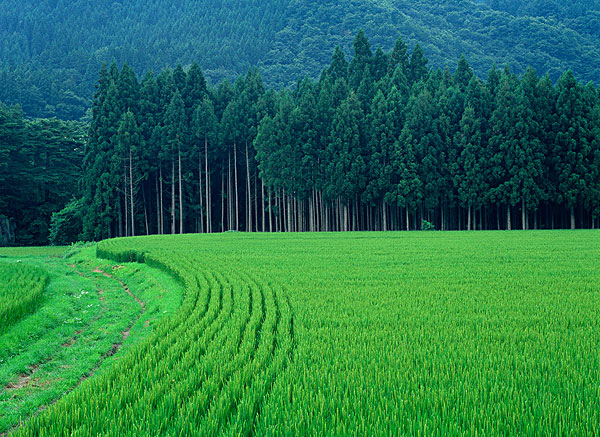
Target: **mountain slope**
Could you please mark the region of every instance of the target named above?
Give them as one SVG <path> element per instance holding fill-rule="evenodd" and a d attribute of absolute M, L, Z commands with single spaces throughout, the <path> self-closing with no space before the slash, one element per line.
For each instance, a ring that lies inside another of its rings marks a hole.
<path fill-rule="evenodd" d="M 184 65 L 197 61 L 212 82 L 243 73 L 251 66 L 259 66 L 266 83 L 271 86 L 291 86 L 298 75 L 317 76 L 330 59 L 334 47 L 339 44 L 349 55 L 353 38 L 359 28 L 363 28 L 374 45 L 389 50 L 399 35 L 412 47 L 419 41 L 433 66 L 453 68 L 461 54 L 465 55 L 477 73 L 484 77 L 493 63 L 509 63 L 515 71 L 522 72 L 528 64 L 556 78 L 560 72 L 570 67 L 579 79 L 597 81 L 600 77 L 600 2 L 577 0 L 564 5 L 556 1 L 524 1 L 506 0 L 466 1 L 351 0 L 311 2 L 307 0 L 264 0 L 260 2 L 224 0 L 124 0 L 120 1 L 5 0 L 0 11 L 0 102 L 21 104 L 28 115 L 72 119 L 80 118 L 89 106 L 98 69 L 102 61 L 127 62 L 140 74 L 180 62 Z"/>

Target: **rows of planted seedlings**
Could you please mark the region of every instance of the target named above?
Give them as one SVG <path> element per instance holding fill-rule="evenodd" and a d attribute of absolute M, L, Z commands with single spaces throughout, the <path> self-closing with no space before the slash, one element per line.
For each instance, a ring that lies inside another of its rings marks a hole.
<path fill-rule="evenodd" d="M 68 434 L 111 433 L 118 429 L 120 433 L 167 434 L 193 433 L 214 434 L 236 426 L 248 431 L 252 429 L 255 417 L 276 373 L 288 364 L 290 343 L 285 328 L 290 326 L 291 312 L 282 292 L 253 280 L 245 274 L 226 266 L 211 266 L 193 253 L 186 254 L 170 251 L 149 251 L 142 256 L 132 255 L 132 251 L 121 251 L 112 241 L 99 245 L 99 253 L 120 262 L 136 259 L 151 263 L 177 276 L 187 288 L 180 311 L 172 318 L 159 325 L 153 337 L 122 358 L 105 372 L 87 381 L 47 411 L 35 418 L 18 432 L 34 434 L 43 430 Z"/>
<path fill-rule="evenodd" d="M 599 386 L 600 374 L 600 232 L 375 233 L 256 235 L 240 234 L 167 236 L 110 240 L 99 244 L 98 254 L 119 262 L 132 260 L 147 263 L 171 273 L 185 285 L 186 294 L 179 312 L 157 326 L 154 336 L 27 424 L 19 432 L 29 436 L 49 432 L 65 435 L 115 434 L 126 435 L 476 435 L 594 435 L 600 422 Z"/>
<path fill-rule="evenodd" d="M 32 313 L 40 303 L 43 297 L 43 293 L 48 281 L 48 274 L 39 268 L 21 263 L 10 263 L 0 262 L 0 333 L 27 315 Z"/>

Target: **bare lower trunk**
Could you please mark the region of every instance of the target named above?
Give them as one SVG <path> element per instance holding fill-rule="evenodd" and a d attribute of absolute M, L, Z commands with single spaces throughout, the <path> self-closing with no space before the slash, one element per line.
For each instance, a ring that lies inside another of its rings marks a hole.
<path fill-rule="evenodd" d="M 250 182 L 249 163 L 248 146 L 246 141 L 246 157 L 245 155 L 246 160 L 247 190 L 247 194 L 246 198 L 247 202 L 246 207 L 246 212 L 247 216 L 246 221 L 246 231 L 251 233 L 252 229 L 252 217 L 251 194 L 251 186 Z"/>
<path fill-rule="evenodd" d="M 292 227 L 292 223 L 291 208 L 290 209 L 291 204 L 290 200 L 290 196 L 285 196 L 285 191 L 284 193 L 284 202 L 286 205 L 286 215 L 287 221 L 286 226 L 286 231 L 289 232 L 293 231 Z"/>
<path fill-rule="evenodd" d="M 308 204 L 309 212 L 309 221 L 308 225 L 309 229 L 309 233 L 314 231 L 315 219 L 314 215 L 315 209 L 314 211 L 315 199 L 315 191 L 316 190 L 312 189 L 311 196 L 309 200 L 309 206 Z"/>
<path fill-rule="evenodd" d="M 287 232 L 292 232 L 294 231 L 293 226 L 293 214 L 292 207 L 293 209 L 292 199 L 290 195 L 286 195 L 286 206 L 287 228 Z"/>
<path fill-rule="evenodd" d="M 233 204 L 231 182 L 232 177 L 231 166 L 231 157 L 229 153 L 228 160 L 228 169 L 227 192 L 227 204 L 228 226 L 228 230 L 232 229 L 233 218 L 232 213 L 232 208 Z"/>
<path fill-rule="evenodd" d="M 467 207 L 467 231 L 469 231 L 473 229 L 473 207 L 469 204 Z"/>
<path fill-rule="evenodd" d="M 132 168 L 133 166 L 133 158 L 131 149 L 130 147 L 129 154 L 129 181 L 130 195 L 131 229 L 131 235 L 135 237 L 135 228 L 134 209 L 133 174 Z"/>
<path fill-rule="evenodd" d="M 512 230 L 511 221 L 511 206 L 509 202 L 507 205 L 507 230 Z"/>
<path fill-rule="evenodd" d="M 570 209 L 570 229 L 574 230 L 575 228 L 576 230 L 575 215 L 575 208 L 572 206 Z"/>
<path fill-rule="evenodd" d="M 274 218 L 275 224 L 275 231 L 278 232 L 280 228 L 279 226 L 280 226 L 279 222 L 280 220 L 281 210 L 279 207 L 279 197 L 278 193 L 276 194 L 274 202 L 276 212 L 277 210 L 277 214 Z"/>
<path fill-rule="evenodd" d="M 499 230 L 500 230 L 500 204 L 497 204 L 496 207 L 496 229 Z"/>
<path fill-rule="evenodd" d="M 351 218 L 351 223 L 350 228 L 352 231 L 356 231 L 357 221 L 357 211 L 356 202 L 352 202 L 351 207 L 352 205 Z"/>
<path fill-rule="evenodd" d="M 199 195 L 199 232 L 204 234 L 204 222 L 205 224 L 204 216 L 203 199 L 204 195 L 202 181 L 202 157 L 199 151 L 198 160 L 198 181 L 199 187 L 198 191 Z"/>
<path fill-rule="evenodd" d="M 179 233 L 183 235 L 183 218 L 184 214 L 183 207 L 183 201 L 182 182 L 182 178 L 181 157 L 181 153 L 182 152 L 178 151 L 178 171 L 179 193 Z"/>
<path fill-rule="evenodd" d="M 147 206 L 145 191 L 142 186 L 143 202 L 144 206 L 144 210 L 145 226 L 146 235 L 149 235 L 149 220 Z"/>
<path fill-rule="evenodd" d="M 281 231 L 284 232 L 288 232 L 289 230 L 289 219 L 288 221 L 289 208 L 286 202 L 286 197 L 285 190 L 282 190 L 282 196 L 280 200 L 280 204 L 282 212 L 282 220 Z"/>
<path fill-rule="evenodd" d="M 123 220 L 122 207 L 122 203 L 119 195 L 117 198 L 117 205 L 118 225 L 118 236 L 121 237 L 123 236 Z"/>
<path fill-rule="evenodd" d="M 469 204 L 467 207 L 468 211 L 467 222 L 467 230 L 470 231 L 472 230 L 472 206 Z"/>
<path fill-rule="evenodd" d="M 272 213 L 272 196 L 271 189 L 269 186 L 268 195 L 268 203 L 269 227 L 269 232 L 273 232 Z"/>
<path fill-rule="evenodd" d="M 176 234 L 176 221 L 175 204 L 176 188 L 175 179 L 176 181 L 175 174 L 175 161 L 172 157 L 172 167 L 171 190 L 171 234 Z"/>
<path fill-rule="evenodd" d="M 163 197 L 164 199 L 163 192 L 163 184 L 162 169 L 162 165 L 158 168 L 160 168 L 160 230 L 159 234 L 163 235 L 164 231 L 164 210 Z"/>
<path fill-rule="evenodd" d="M 521 216 L 522 224 L 522 230 L 527 230 L 528 225 L 527 227 L 526 212 L 526 206 L 525 199 L 523 196 L 522 201 L 522 212 Z"/>
<path fill-rule="evenodd" d="M 319 231 L 323 229 L 323 204 L 321 196 L 321 192 L 318 190 L 316 190 L 315 195 L 315 221 L 316 219 L 315 227 L 315 231 Z"/>
<path fill-rule="evenodd" d="M 343 219 L 343 229 L 344 231 L 348 231 L 348 206 L 349 205 L 345 204 L 343 206 L 343 214 L 344 212 Z"/>
<path fill-rule="evenodd" d="M 280 196 L 278 192 L 278 196 L 277 198 L 278 206 L 278 221 L 279 229 L 277 229 L 281 232 L 285 232 L 286 231 L 285 224 L 285 193 L 282 189 Z"/>
<path fill-rule="evenodd" d="M 161 234 L 161 229 L 160 231 L 161 225 L 160 202 L 159 191 L 159 184 L 158 177 L 159 176 L 155 175 L 156 195 L 156 203 L 157 223 L 157 234 Z"/>
<path fill-rule="evenodd" d="M 265 202 L 265 197 L 264 182 L 265 181 L 261 180 L 261 198 L 262 200 L 261 205 L 262 223 L 261 221 L 262 227 L 262 231 L 264 234 L 265 230 L 265 206 L 264 208 Z"/>
<path fill-rule="evenodd" d="M 254 174 L 254 223 L 254 227 L 257 233 L 259 231 L 258 214 L 258 195 L 257 191 L 258 187 L 257 178 L 256 171 Z"/>
<path fill-rule="evenodd" d="M 297 232 L 301 232 L 303 228 L 303 212 L 304 210 L 302 201 L 295 197 L 294 199 L 295 213 L 296 211 L 295 218 L 296 216 L 295 223 L 295 231 Z"/>
<path fill-rule="evenodd" d="M 312 231 L 315 232 L 319 231 L 319 207 L 318 194 L 317 190 L 313 190 L 312 203 L 312 210 L 313 214 L 312 219 Z"/>
<path fill-rule="evenodd" d="M 208 160 L 207 153 L 208 141 L 205 136 L 205 197 L 206 203 L 205 201 L 206 207 L 206 231 L 211 234 L 212 230 L 211 217 L 211 201 L 209 197 L 210 187 L 210 176 L 208 170 Z"/>
<path fill-rule="evenodd" d="M 206 172 L 207 182 L 207 187 L 208 199 L 206 207 L 207 209 L 207 232 L 212 233 L 212 196 L 211 177 L 210 172 Z"/>
<path fill-rule="evenodd" d="M 234 142 L 234 178 L 235 200 L 235 231 L 239 230 L 239 197 L 238 185 L 237 162 L 237 147 Z"/>
<path fill-rule="evenodd" d="M 221 231 L 222 233 L 225 229 L 225 174 L 223 171 L 222 176 L 221 197 Z"/>
<path fill-rule="evenodd" d="M 323 205 L 320 191 L 318 189 L 315 194 L 316 224 L 315 230 L 318 231 L 323 230 Z"/>
<path fill-rule="evenodd" d="M 296 232 L 297 230 L 297 209 L 296 198 L 292 196 L 289 196 L 289 199 L 291 207 L 291 213 L 290 217 L 291 221 L 291 228 L 292 232 Z"/>
<path fill-rule="evenodd" d="M 440 227 L 442 231 L 445 231 L 446 230 L 445 219 L 445 205 L 443 200 L 440 200 Z"/>
<path fill-rule="evenodd" d="M 125 236 L 129 236 L 129 231 L 128 198 L 127 200 L 128 194 L 127 173 L 127 169 L 124 163 L 123 170 L 123 206 L 125 221 Z"/>

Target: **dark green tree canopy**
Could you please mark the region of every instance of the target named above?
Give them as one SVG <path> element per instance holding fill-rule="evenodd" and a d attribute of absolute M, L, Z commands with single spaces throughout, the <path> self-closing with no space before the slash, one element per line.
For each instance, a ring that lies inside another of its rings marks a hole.
<path fill-rule="evenodd" d="M 466 57 L 457 57 L 456 68 L 432 68 L 419 44 L 411 52 L 400 37 L 390 53 L 378 48 L 374 53 L 364 31 L 354 37 L 354 55 L 347 61 L 342 47 L 337 49 L 317 82 L 304 75 L 295 77 L 292 89 L 268 90 L 258 69 L 248 69 L 232 83 L 226 80 L 213 87 L 198 64 L 145 74 L 140 82 L 130 66 L 101 65 L 91 107 L 89 129 L 84 124 L 44 119 L 28 120 L 18 107 L 0 106 L 0 213 L 16 223 L 19 244 L 37 244 L 74 238 L 97 239 L 138 234 L 240 230 L 358 230 L 421 229 L 422 223 L 430 223 L 437 229 L 583 228 L 600 226 L 600 92 L 593 83 L 582 84 L 570 69 L 554 84 L 549 73 L 540 77 L 532 67 L 519 73 L 492 65 L 484 82 Z"/>
<path fill-rule="evenodd" d="M 233 80 L 253 66 L 259 67 L 268 87 L 293 88 L 297 77 L 306 76 L 316 79 L 329 63 L 329 55 L 337 45 L 348 58 L 355 52 L 358 58 L 368 58 L 370 49 L 381 46 L 384 52 L 391 51 L 390 70 L 400 64 L 409 79 L 404 52 L 411 53 L 418 42 L 435 68 L 451 65 L 464 53 L 478 77 L 484 78 L 492 63 L 509 64 L 521 75 L 530 63 L 541 73 L 549 72 L 554 81 L 568 68 L 572 68 L 578 79 L 597 83 L 600 77 L 599 2 L 587 0 L 561 2 L 554 0 L 405 1 L 381 2 L 358 0 L 299 2 L 288 0 L 264 0 L 260 2 L 232 2 L 183 0 L 173 3 L 132 0 L 126 2 L 73 0 L 67 3 L 53 0 L 3 0 L 0 14 L 0 100 L 10 104 L 20 103 L 29 117 L 58 117 L 62 119 L 82 119 L 91 103 L 98 70 L 102 63 L 126 63 L 140 76 L 151 70 L 158 72 L 168 65 L 174 68 L 174 84 L 183 95 L 186 84 L 182 73 L 198 62 L 209 84 L 215 85 L 224 79 Z M 372 39 L 371 45 L 365 37 L 354 38 L 361 28 Z M 404 44 L 398 41 L 398 30 L 403 33 Z M 378 77 L 379 67 L 370 71 Z M 376 63 L 382 61 L 375 51 Z"/>

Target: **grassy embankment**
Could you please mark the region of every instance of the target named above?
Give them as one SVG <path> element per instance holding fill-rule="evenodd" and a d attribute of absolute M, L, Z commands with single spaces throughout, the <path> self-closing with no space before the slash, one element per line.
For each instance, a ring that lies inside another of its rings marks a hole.
<path fill-rule="evenodd" d="M 33 414 L 47 407 L 93 374 L 100 374 L 152 332 L 154 324 L 162 317 L 173 314 L 181 303 L 181 289 L 172 278 L 143 265 L 124 265 L 114 268 L 116 264 L 95 258 L 95 247 L 80 250 L 68 258 L 62 258 L 67 248 L 0 248 L 0 321 L 5 306 L 11 318 L 0 331 L 0 433 L 10 429 Z M 18 318 L 14 317 L 16 308 L 22 308 Z"/>

